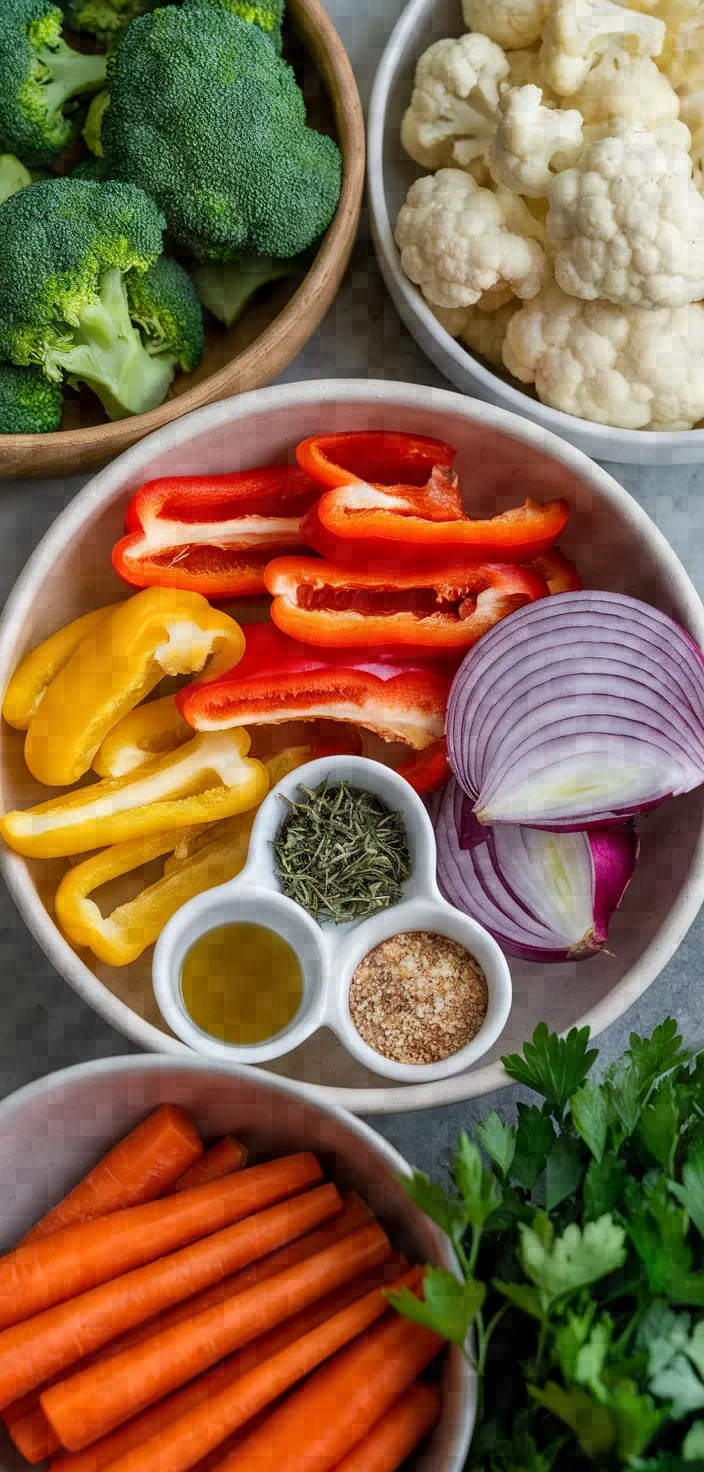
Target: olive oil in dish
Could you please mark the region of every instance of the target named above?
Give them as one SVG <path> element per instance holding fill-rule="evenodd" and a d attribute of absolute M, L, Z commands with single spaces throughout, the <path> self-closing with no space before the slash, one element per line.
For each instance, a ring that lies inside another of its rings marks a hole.
<path fill-rule="evenodd" d="M 284 1029 L 296 1015 L 303 996 L 303 976 L 298 956 L 286 940 L 268 928 L 250 922 L 234 922 L 216 927 L 199 937 L 184 958 L 181 976 L 181 989 L 184 1006 L 198 1027 L 220 1041 L 245 1046 L 268 1041 Z"/>

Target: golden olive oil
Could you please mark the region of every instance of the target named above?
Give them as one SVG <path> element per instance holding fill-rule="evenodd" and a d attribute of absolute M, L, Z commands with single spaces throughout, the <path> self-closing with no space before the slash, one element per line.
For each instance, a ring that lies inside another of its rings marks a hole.
<path fill-rule="evenodd" d="M 251 1045 L 271 1039 L 293 1019 L 300 1005 L 303 992 L 302 970 L 295 952 L 286 940 L 268 928 L 253 923 L 237 922 L 219 926 L 201 936 L 188 951 L 182 967 L 181 984 L 183 1002 L 196 1025 L 218 1040 L 240 1045 Z"/>

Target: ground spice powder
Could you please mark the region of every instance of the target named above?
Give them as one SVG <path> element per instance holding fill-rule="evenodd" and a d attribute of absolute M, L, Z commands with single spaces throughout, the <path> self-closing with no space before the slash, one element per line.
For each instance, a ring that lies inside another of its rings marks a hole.
<path fill-rule="evenodd" d="M 477 1035 L 486 1015 L 488 1003 L 487 979 L 480 965 L 462 945 L 444 936 L 428 931 L 400 933 L 382 942 L 366 955 L 355 971 L 350 988 L 349 1002 L 352 1019 L 363 1040 L 381 1056 L 406 1065 L 422 1065 L 440 1061 L 459 1051 Z"/>

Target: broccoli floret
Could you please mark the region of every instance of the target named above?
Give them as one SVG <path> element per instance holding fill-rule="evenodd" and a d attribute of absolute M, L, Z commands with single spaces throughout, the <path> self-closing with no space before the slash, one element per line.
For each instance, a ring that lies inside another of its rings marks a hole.
<path fill-rule="evenodd" d="M 143 331 L 147 351 L 151 354 L 172 354 L 185 372 L 191 372 L 202 360 L 205 345 L 202 312 L 193 281 L 180 264 L 170 257 L 162 256 L 142 275 L 131 271 L 126 279 L 130 317 Z"/>
<path fill-rule="evenodd" d="M 101 182 L 105 177 L 102 165 L 102 160 L 96 157 L 81 160 L 78 164 L 71 172 L 70 177 L 74 180 L 82 180 L 92 182 Z"/>
<path fill-rule="evenodd" d="M 31 434 L 48 433 L 59 429 L 62 417 L 63 397 L 61 385 L 47 379 L 40 369 L 35 367 L 22 367 L 9 363 L 0 363 L 0 434 Z"/>
<path fill-rule="evenodd" d="M 149 191 L 165 214 L 172 236 L 202 259 L 229 259 L 244 254 L 290 258 L 306 248 L 328 225 L 337 206 L 341 185 L 341 158 L 335 142 L 306 127 L 304 99 L 290 67 L 280 59 L 262 32 L 215 4 L 190 4 L 181 9 L 169 5 L 133 22 L 108 61 L 111 102 L 103 118 L 102 135 L 105 162 L 112 177 L 129 180 Z"/>
<path fill-rule="evenodd" d="M 197 294 L 204 306 L 221 322 L 229 328 L 244 312 L 252 299 L 261 288 L 295 272 L 297 263 L 266 258 L 243 257 L 237 260 L 226 262 L 207 262 L 196 266 L 193 272 L 193 280 Z"/>
<path fill-rule="evenodd" d="M 285 7 L 284 0 L 212 0 L 212 3 L 218 3 L 244 21 L 257 26 L 273 43 L 277 52 L 282 52 L 282 25 Z M 196 0 L 197 4 L 203 0 Z"/>
<path fill-rule="evenodd" d="M 137 16 L 145 13 L 157 5 L 160 0 L 62 0 L 63 7 L 70 25 L 74 30 L 91 32 L 102 39 L 109 39 L 118 34 Z"/>
<path fill-rule="evenodd" d="M 103 155 L 101 136 L 102 120 L 110 101 L 110 90 L 104 89 L 94 96 L 89 107 L 82 133 L 85 142 L 92 154 L 99 158 Z"/>
<path fill-rule="evenodd" d="M 0 147 L 17 155 L 26 164 L 40 166 L 51 162 L 68 144 L 76 132 L 76 121 L 64 114 L 64 106 L 72 97 L 97 91 L 104 85 L 106 58 L 99 55 L 85 56 L 68 47 L 61 36 L 63 17 L 61 10 L 47 0 L 2 0 L 0 7 Z"/>
<path fill-rule="evenodd" d="M 2 154 L 0 158 L 0 204 L 19 191 L 32 183 L 32 176 L 20 161 L 13 154 Z"/>
<path fill-rule="evenodd" d="M 159 334 L 132 321 L 129 294 L 132 274 L 145 274 L 161 255 L 164 220 L 150 198 L 135 186 L 113 181 L 96 183 L 70 178 L 49 179 L 13 196 L 0 211 L 0 357 L 22 365 L 39 364 L 49 379 L 87 384 L 97 394 L 110 418 L 115 419 L 157 408 L 166 396 L 182 346 L 180 341 L 174 347 L 160 327 Z M 183 339 L 190 342 L 192 318 L 183 296 Z M 176 292 L 172 290 L 168 307 L 177 318 Z"/>

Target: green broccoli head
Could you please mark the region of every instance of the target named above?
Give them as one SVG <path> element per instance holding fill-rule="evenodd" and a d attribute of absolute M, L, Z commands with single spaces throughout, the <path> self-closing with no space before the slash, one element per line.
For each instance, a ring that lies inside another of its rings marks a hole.
<path fill-rule="evenodd" d="M 11 363 L 0 363 L 0 434 L 35 434 L 52 432 L 60 428 L 63 404 L 63 392 L 60 384 L 47 379 L 38 367 L 21 367 Z"/>
<path fill-rule="evenodd" d="M 106 61 L 105 56 L 84 56 L 68 47 L 61 37 L 62 11 L 47 0 L 2 0 L 0 7 L 0 147 L 17 155 L 25 164 L 39 166 L 49 163 L 65 148 L 76 132 L 76 122 L 63 111 L 66 104 L 76 96 L 95 92 L 104 84 Z"/>
<path fill-rule="evenodd" d="M 211 3 L 217 3 L 247 23 L 256 25 L 273 43 L 277 52 L 280 53 L 282 48 L 282 27 L 285 5 L 283 0 L 211 0 Z M 203 0 L 195 0 L 195 3 L 203 3 Z M 192 1 L 186 0 L 186 4 Z"/>
<path fill-rule="evenodd" d="M 111 419 L 152 410 L 164 401 L 183 347 L 173 326 L 156 331 L 132 316 L 130 302 L 131 276 L 146 274 L 161 255 L 164 220 L 150 198 L 135 186 L 113 181 L 98 183 L 68 177 L 43 181 L 13 196 L 0 211 L 0 357 L 22 365 L 39 364 L 47 378 L 59 382 L 65 376 L 72 385 L 85 383 L 97 394 Z M 192 308 L 181 285 L 183 340 L 192 339 Z M 179 313 L 174 288 L 167 303 L 175 319 Z M 153 293 L 166 298 L 164 282 Z"/>
<path fill-rule="evenodd" d="M 0 159 L 0 204 L 8 199 L 14 194 L 32 183 L 32 176 L 20 161 L 13 154 L 1 154 Z"/>
<path fill-rule="evenodd" d="M 110 105 L 104 115 L 101 134 L 105 163 L 112 177 L 126 179 L 148 190 L 164 212 L 172 235 L 202 259 L 228 259 L 244 253 L 289 258 L 308 247 L 327 227 L 337 206 L 341 185 L 341 157 L 334 141 L 306 127 L 304 100 L 290 67 L 283 62 L 262 32 L 219 6 L 210 4 L 165 7 L 134 21 L 109 59 Z"/>
<path fill-rule="evenodd" d="M 63 7 L 70 25 L 74 30 L 91 32 L 102 39 L 107 40 L 118 34 L 137 16 L 145 13 L 157 5 L 160 0 L 62 0 Z"/>
<path fill-rule="evenodd" d="M 202 309 L 192 280 L 180 264 L 170 257 L 160 256 L 145 273 L 130 272 L 126 279 L 127 294 L 131 319 L 142 329 L 147 353 L 161 355 L 165 353 L 173 355 L 184 372 L 190 372 L 200 364 L 204 351 L 204 335 Z"/>

